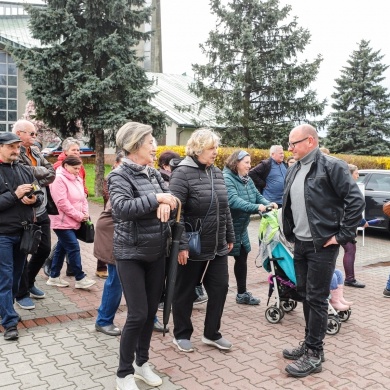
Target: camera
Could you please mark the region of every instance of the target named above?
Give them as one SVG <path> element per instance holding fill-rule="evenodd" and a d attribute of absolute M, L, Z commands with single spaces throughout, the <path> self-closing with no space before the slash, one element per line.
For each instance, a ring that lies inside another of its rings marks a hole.
<path fill-rule="evenodd" d="M 29 198 L 30 198 L 34 195 L 41 194 L 43 194 L 43 192 L 38 182 L 35 180 L 32 184 L 31 182 L 32 188 L 33 189 L 24 195 L 28 197 Z"/>

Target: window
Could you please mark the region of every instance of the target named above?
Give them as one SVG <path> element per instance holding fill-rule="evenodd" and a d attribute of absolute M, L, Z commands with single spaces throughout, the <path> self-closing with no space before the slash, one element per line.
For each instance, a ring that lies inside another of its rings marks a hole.
<path fill-rule="evenodd" d="M 13 123 L 15 123 L 17 119 L 17 87 L 18 83 L 17 76 L 17 69 L 16 65 L 12 59 L 7 53 L 0 51 L 0 132 L 11 131 Z"/>
<path fill-rule="evenodd" d="M 390 192 L 390 175 L 387 174 L 373 173 L 370 178 L 367 184 L 366 188 L 367 190 L 380 191 Z"/>

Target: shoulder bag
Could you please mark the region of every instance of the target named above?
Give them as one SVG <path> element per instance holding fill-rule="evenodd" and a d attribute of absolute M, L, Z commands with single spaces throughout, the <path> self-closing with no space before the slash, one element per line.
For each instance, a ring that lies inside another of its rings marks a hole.
<path fill-rule="evenodd" d="M 187 222 L 184 224 L 189 226 L 191 230 L 190 231 L 186 231 L 186 236 L 188 240 L 189 249 L 189 253 L 190 257 L 194 255 L 200 255 L 201 253 L 201 242 L 200 238 L 203 225 L 206 219 L 209 214 L 211 207 L 213 203 L 214 193 L 213 173 L 211 169 L 210 173 L 211 177 L 211 201 L 207 212 L 204 218 L 202 223 L 200 225 L 198 230 L 197 230 L 194 230 L 191 224 Z M 196 226 L 195 225 L 195 229 L 198 227 Z"/>

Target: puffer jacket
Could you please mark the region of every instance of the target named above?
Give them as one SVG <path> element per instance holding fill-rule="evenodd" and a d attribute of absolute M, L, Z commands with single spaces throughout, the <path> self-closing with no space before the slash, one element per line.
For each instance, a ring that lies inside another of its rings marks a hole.
<path fill-rule="evenodd" d="M 0 235 L 18 235 L 22 233 L 23 227 L 22 223 L 32 223 L 34 218 L 33 209 L 39 207 L 42 203 L 43 197 L 41 194 L 37 195 L 37 201 L 32 205 L 27 205 L 21 202 L 21 201 L 14 192 L 20 184 L 31 184 L 34 180 L 32 172 L 26 167 L 17 162 L 9 163 L 0 162 Z"/>
<path fill-rule="evenodd" d="M 181 222 L 184 223 L 186 231 L 198 230 L 200 224 L 202 225 L 201 236 L 201 254 L 197 256 L 192 256 L 190 260 L 202 260 L 200 261 L 213 260 L 217 254 L 221 256 L 228 254 L 228 248 L 227 243 L 235 243 L 233 226 L 228 201 L 228 196 L 227 191 L 222 173 L 219 168 L 212 166 L 206 169 L 204 165 L 198 165 L 191 157 L 187 156 L 172 173 L 170 180 L 170 191 L 182 201 L 182 209 Z M 214 187 L 214 198 L 207 218 L 204 220 L 210 205 L 211 199 L 211 180 L 210 175 L 213 175 Z M 180 243 L 180 250 L 188 250 L 188 241 L 184 233 Z"/>
<path fill-rule="evenodd" d="M 169 223 L 162 223 L 157 217 L 157 209 L 159 205 L 156 197 L 157 193 L 170 192 L 157 170 L 150 167 L 146 168 L 148 173 L 140 166 L 133 163 L 127 159 L 123 159 L 123 164 L 108 174 L 108 186 L 114 224 L 114 235 L 113 248 L 115 261 L 134 260 L 152 262 L 164 258 L 167 253 L 168 238 L 170 237 L 170 228 Z"/>
<path fill-rule="evenodd" d="M 241 244 L 247 253 L 251 252 L 251 247 L 247 228 L 250 221 L 250 215 L 254 214 L 258 214 L 258 209 L 260 204 L 269 206 L 270 202 L 262 196 L 256 188 L 251 178 L 249 180 L 246 184 L 240 179 L 239 175 L 230 170 L 229 168 L 225 167 L 223 171 L 228 194 L 229 205 L 233 221 L 235 237 L 235 243 L 233 249 L 228 255 L 235 256 L 240 255 Z"/>
<path fill-rule="evenodd" d="M 86 173 L 85 169 L 83 165 L 82 164 L 79 172 L 79 176 L 82 180 L 85 194 L 88 195 L 88 190 L 86 186 Z M 63 160 L 67 157 L 63 151 L 58 157 L 57 161 L 53 164 L 53 167 L 55 170 L 62 165 Z"/>
<path fill-rule="evenodd" d="M 362 194 L 349 172 L 348 165 L 342 160 L 323 154 L 318 148 L 310 169 L 305 179 L 304 190 L 305 205 L 314 246 L 317 249 L 321 248 L 330 237 L 335 236 L 338 243 L 343 245 L 354 240 L 356 236 L 356 230 L 362 218 L 362 213 L 365 207 L 365 202 Z M 290 189 L 300 164 L 296 163 L 287 171 L 282 209 L 283 217 L 283 229 L 285 237 L 289 242 L 294 242 L 294 224 L 291 206 Z"/>
<path fill-rule="evenodd" d="M 81 178 L 70 173 L 64 167 L 59 167 L 56 171 L 56 177 L 54 181 L 50 186 L 51 195 L 58 209 L 59 213 L 58 215 L 49 215 L 52 229 L 61 229 L 65 230 L 70 229 L 78 230 L 85 214 L 88 213 L 88 204 L 84 192 L 82 180 Z"/>

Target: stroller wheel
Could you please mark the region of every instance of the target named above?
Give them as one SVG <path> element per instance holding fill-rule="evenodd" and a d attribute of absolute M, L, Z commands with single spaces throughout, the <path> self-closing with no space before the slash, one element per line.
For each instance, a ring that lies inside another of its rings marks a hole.
<path fill-rule="evenodd" d="M 292 300 L 288 300 L 286 301 L 281 301 L 281 305 L 284 311 L 288 313 L 289 312 L 295 309 L 298 303 Z"/>
<path fill-rule="evenodd" d="M 351 309 L 347 309 L 349 310 L 343 311 L 338 312 L 338 315 L 341 322 L 345 322 L 350 318 L 351 314 Z"/>
<path fill-rule="evenodd" d="M 283 318 L 284 314 L 284 313 L 283 309 L 273 306 L 269 307 L 268 307 L 265 312 L 265 317 L 269 323 L 277 323 Z"/>
<path fill-rule="evenodd" d="M 334 335 L 338 333 L 341 327 L 341 323 L 338 317 L 338 316 L 329 315 L 328 318 L 328 323 L 326 333 L 330 335 Z"/>

